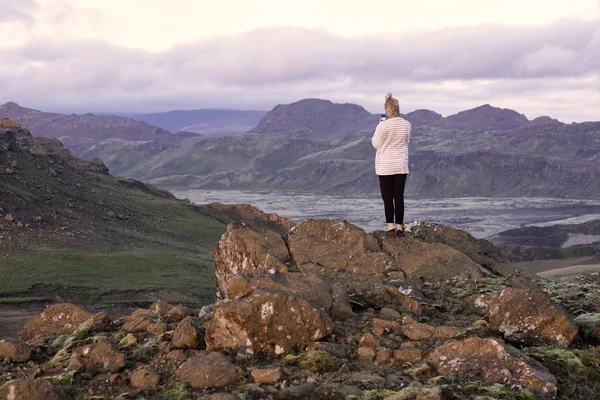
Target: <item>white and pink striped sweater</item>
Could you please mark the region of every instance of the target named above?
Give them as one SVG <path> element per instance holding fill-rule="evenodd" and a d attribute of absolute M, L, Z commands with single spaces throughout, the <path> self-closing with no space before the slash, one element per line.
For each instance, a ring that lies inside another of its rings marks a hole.
<path fill-rule="evenodd" d="M 377 149 L 376 158 L 376 175 L 408 174 L 409 170 L 408 155 L 409 157 L 408 145 L 410 141 L 412 127 L 410 122 L 400 117 L 393 117 L 380 122 L 377 126 L 372 139 L 372 146 Z"/>

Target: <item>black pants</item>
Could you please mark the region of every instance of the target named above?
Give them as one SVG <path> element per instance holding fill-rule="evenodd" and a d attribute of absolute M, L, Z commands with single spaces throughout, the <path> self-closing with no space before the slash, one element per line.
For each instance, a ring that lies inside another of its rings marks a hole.
<path fill-rule="evenodd" d="M 396 224 L 403 225 L 404 211 L 404 192 L 407 174 L 398 174 L 394 175 L 378 175 L 380 184 L 381 193 L 384 203 L 386 222 L 389 223 L 394 223 L 394 215 Z"/>

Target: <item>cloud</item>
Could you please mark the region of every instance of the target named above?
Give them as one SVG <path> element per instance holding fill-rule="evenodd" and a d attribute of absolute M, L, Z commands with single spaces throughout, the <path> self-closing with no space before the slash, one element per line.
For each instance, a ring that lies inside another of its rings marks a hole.
<path fill-rule="evenodd" d="M 573 93 L 586 93 L 585 109 L 555 116 L 564 118 L 591 119 L 593 102 L 600 100 L 587 92 L 600 80 L 600 30 L 594 21 L 564 20 L 549 25 L 523 27 L 492 25 L 446 29 L 392 37 L 375 37 L 345 38 L 325 31 L 291 27 L 265 28 L 234 36 L 225 36 L 177 46 L 171 50 L 159 53 L 123 48 L 98 41 L 76 40 L 33 40 L 17 48 L 0 49 L 0 103 L 11 100 L 78 111 L 100 110 L 149 111 L 177 108 L 217 107 L 267 109 L 278 103 L 298 100 L 305 97 L 322 97 L 340 101 L 357 102 L 374 110 L 380 109 L 380 96 L 392 88 L 398 88 L 411 108 L 427 108 L 450 112 L 485 103 L 503 103 L 530 95 L 538 102 L 520 102 L 537 115 L 546 113 L 545 109 L 556 109 L 556 92 L 573 99 Z"/>
<path fill-rule="evenodd" d="M 33 20 L 33 13 L 39 6 L 36 0 L 0 0 L 0 20 L 0 24 L 7 22 L 21 21 L 25 22 L 29 22 Z"/>

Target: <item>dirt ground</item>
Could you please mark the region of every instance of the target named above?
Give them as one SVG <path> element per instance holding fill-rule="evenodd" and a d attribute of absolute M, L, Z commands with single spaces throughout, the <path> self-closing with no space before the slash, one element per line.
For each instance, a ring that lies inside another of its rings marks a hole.
<path fill-rule="evenodd" d="M 580 258 L 561 259 L 549 260 L 537 260 L 510 264 L 517 269 L 526 271 L 540 275 L 538 274 L 552 270 L 557 270 L 577 266 L 595 265 L 600 264 L 600 260 L 596 257 L 584 257 Z M 559 275 L 561 273 L 555 272 Z"/>
<path fill-rule="evenodd" d="M 568 267 L 550 270 L 537 273 L 537 275 L 543 278 L 558 278 L 567 279 L 570 277 L 580 274 L 587 274 L 600 272 L 600 264 L 591 264 L 587 265 L 576 265 Z"/>
<path fill-rule="evenodd" d="M 7 338 L 16 338 L 26 322 L 34 318 L 42 312 L 48 303 L 28 303 L 30 304 L 10 305 L 4 305 L 0 304 L 0 339 Z"/>

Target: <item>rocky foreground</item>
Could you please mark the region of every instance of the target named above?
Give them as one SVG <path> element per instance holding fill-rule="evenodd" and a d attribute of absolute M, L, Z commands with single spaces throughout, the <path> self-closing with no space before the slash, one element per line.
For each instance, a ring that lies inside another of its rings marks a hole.
<path fill-rule="evenodd" d="M 215 273 L 220 301 L 198 310 L 159 301 L 126 317 L 111 321 L 105 313 L 91 314 L 74 304 L 52 304 L 39 316 L 26 324 L 19 338 L 0 340 L 0 396 L 0 400 L 83 399 L 422 399 L 600 399 L 600 352 L 596 342 L 600 337 L 600 280 L 594 275 L 580 277 L 574 282 L 535 281 L 513 273 L 492 244 L 446 226 L 416 223 L 406 237 L 390 239 L 377 232 L 369 234 L 342 220 L 306 220 L 294 226 L 289 221 L 277 220 L 267 229 L 240 223 L 230 224 L 215 249 Z"/>

